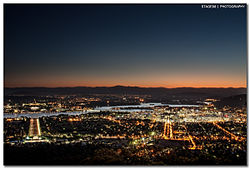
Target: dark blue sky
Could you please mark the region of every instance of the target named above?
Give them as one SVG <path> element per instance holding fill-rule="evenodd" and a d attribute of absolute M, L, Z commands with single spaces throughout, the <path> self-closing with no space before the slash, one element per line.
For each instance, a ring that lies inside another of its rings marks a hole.
<path fill-rule="evenodd" d="M 108 86 L 119 85 L 177 87 L 246 87 L 247 60 L 246 45 L 246 9 L 202 9 L 200 5 L 5 5 L 4 9 L 5 67 L 5 87 L 30 86 Z"/>

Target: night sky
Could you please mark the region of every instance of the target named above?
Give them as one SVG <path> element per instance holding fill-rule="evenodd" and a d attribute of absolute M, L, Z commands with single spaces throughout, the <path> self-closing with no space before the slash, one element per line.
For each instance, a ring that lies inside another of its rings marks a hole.
<path fill-rule="evenodd" d="M 4 43 L 5 55 L 4 59 L 5 81 L 5 87 L 42 87 L 105 86 L 123 85 L 127 86 L 164 87 L 246 87 L 247 58 L 246 33 L 246 9 L 202 9 L 200 5 L 4 5 Z"/>

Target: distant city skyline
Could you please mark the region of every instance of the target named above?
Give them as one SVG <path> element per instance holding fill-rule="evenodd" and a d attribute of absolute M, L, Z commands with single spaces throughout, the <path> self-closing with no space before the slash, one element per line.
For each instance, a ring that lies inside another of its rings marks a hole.
<path fill-rule="evenodd" d="M 247 87 L 247 34 L 246 8 L 234 9 L 202 9 L 200 5 L 23 5 L 14 5 L 4 4 L 4 11 L 4 83 L 5 87 L 42 87 L 111 86 L 121 85 L 126 86 L 155 87 L 164 87 L 168 88 L 183 87 Z"/>

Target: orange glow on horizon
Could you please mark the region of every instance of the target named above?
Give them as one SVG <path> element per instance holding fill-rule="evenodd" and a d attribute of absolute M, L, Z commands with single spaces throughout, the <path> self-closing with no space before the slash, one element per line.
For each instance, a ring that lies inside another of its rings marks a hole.
<path fill-rule="evenodd" d="M 174 88 L 188 87 L 197 88 L 241 88 L 239 87 L 247 88 L 247 78 L 246 73 L 243 72 L 239 74 L 237 73 L 232 73 L 230 74 L 222 72 L 204 72 L 198 70 L 194 72 L 191 72 L 188 70 L 180 72 L 178 71 L 174 72 L 158 71 L 157 72 L 149 70 L 145 72 L 133 73 L 115 74 L 91 75 L 65 74 L 61 74 L 56 76 L 52 74 L 44 74 L 40 76 L 35 75 L 28 76 L 24 78 L 17 76 L 9 77 L 5 77 L 4 81 L 5 87 L 53 87 L 51 88 L 61 87 L 111 87 L 120 85 L 121 86 L 153 87 Z"/>
<path fill-rule="evenodd" d="M 5 85 L 4 87 L 8 88 L 23 87 L 46 87 L 50 88 L 65 87 L 112 87 L 116 86 L 133 87 L 151 88 L 245 88 L 247 87 L 246 83 L 245 85 L 208 85 L 198 85 L 200 84 L 194 85 L 152 85 L 148 84 L 146 85 L 128 84 L 112 84 L 114 85 L 108 84 L 78 84 L 80 85 L 75 84 L 59 83 L 61 84 L 56 84 L 38 85 L 25 85 L 21 86 L 11 85 Z"/>
<path fill-rule="evenodd" d="M 49 87 L 53 88 L 60 87 L 111 87 L 118 86 L 143 87 L 147 88 L 149 87 L 178 88 L 187 87 L 196 88 L 247 88 L 247 82 L 245 76 L 223 76 L 209 75 L 205 76 L 197 75 L 198 76 L 192 75 L 180 76 L 172 74 L 172 76 L 154 75 L 143 76 L 139 76 L 133 77 L 134 76 L 114 77 L 106 77 L 104 76 L 99 78 L 93 77 L 74 77 L 70 76 L 60 77 L 53 77 L 47 76 L 41 77 L 38 79 L 36 78 L 18 79 L 19 78 L 5 79 L 4 87 L 8 87 Z"/>

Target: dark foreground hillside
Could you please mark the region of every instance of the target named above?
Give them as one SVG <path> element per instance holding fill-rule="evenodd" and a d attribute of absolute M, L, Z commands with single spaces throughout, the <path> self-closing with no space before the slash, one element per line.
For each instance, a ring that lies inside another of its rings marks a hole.
<path fill-rule="evenodd" d="M 191 150 L 176 149 L 175 152 L 168 154 L 159 154 L 153 157 L 144 156 L 140 157 L 135 156 L 133 149 L 121 148 L 114 148 L 107 145 L 100 144 L 98 145 L 84 145 L 80 144 L 70 145 L 39 144 L 38 144 L 34 145 L 23 145 L 19 147 L 7 145 L 4 145 L 4 165 L 246 165 L 246 152 L 242 151 L 237 153 L 237 155 L 219 148 L 215 148 L 216 151 L 210 150 L 206 151 L 202 150 L 191 151 Z"/>

